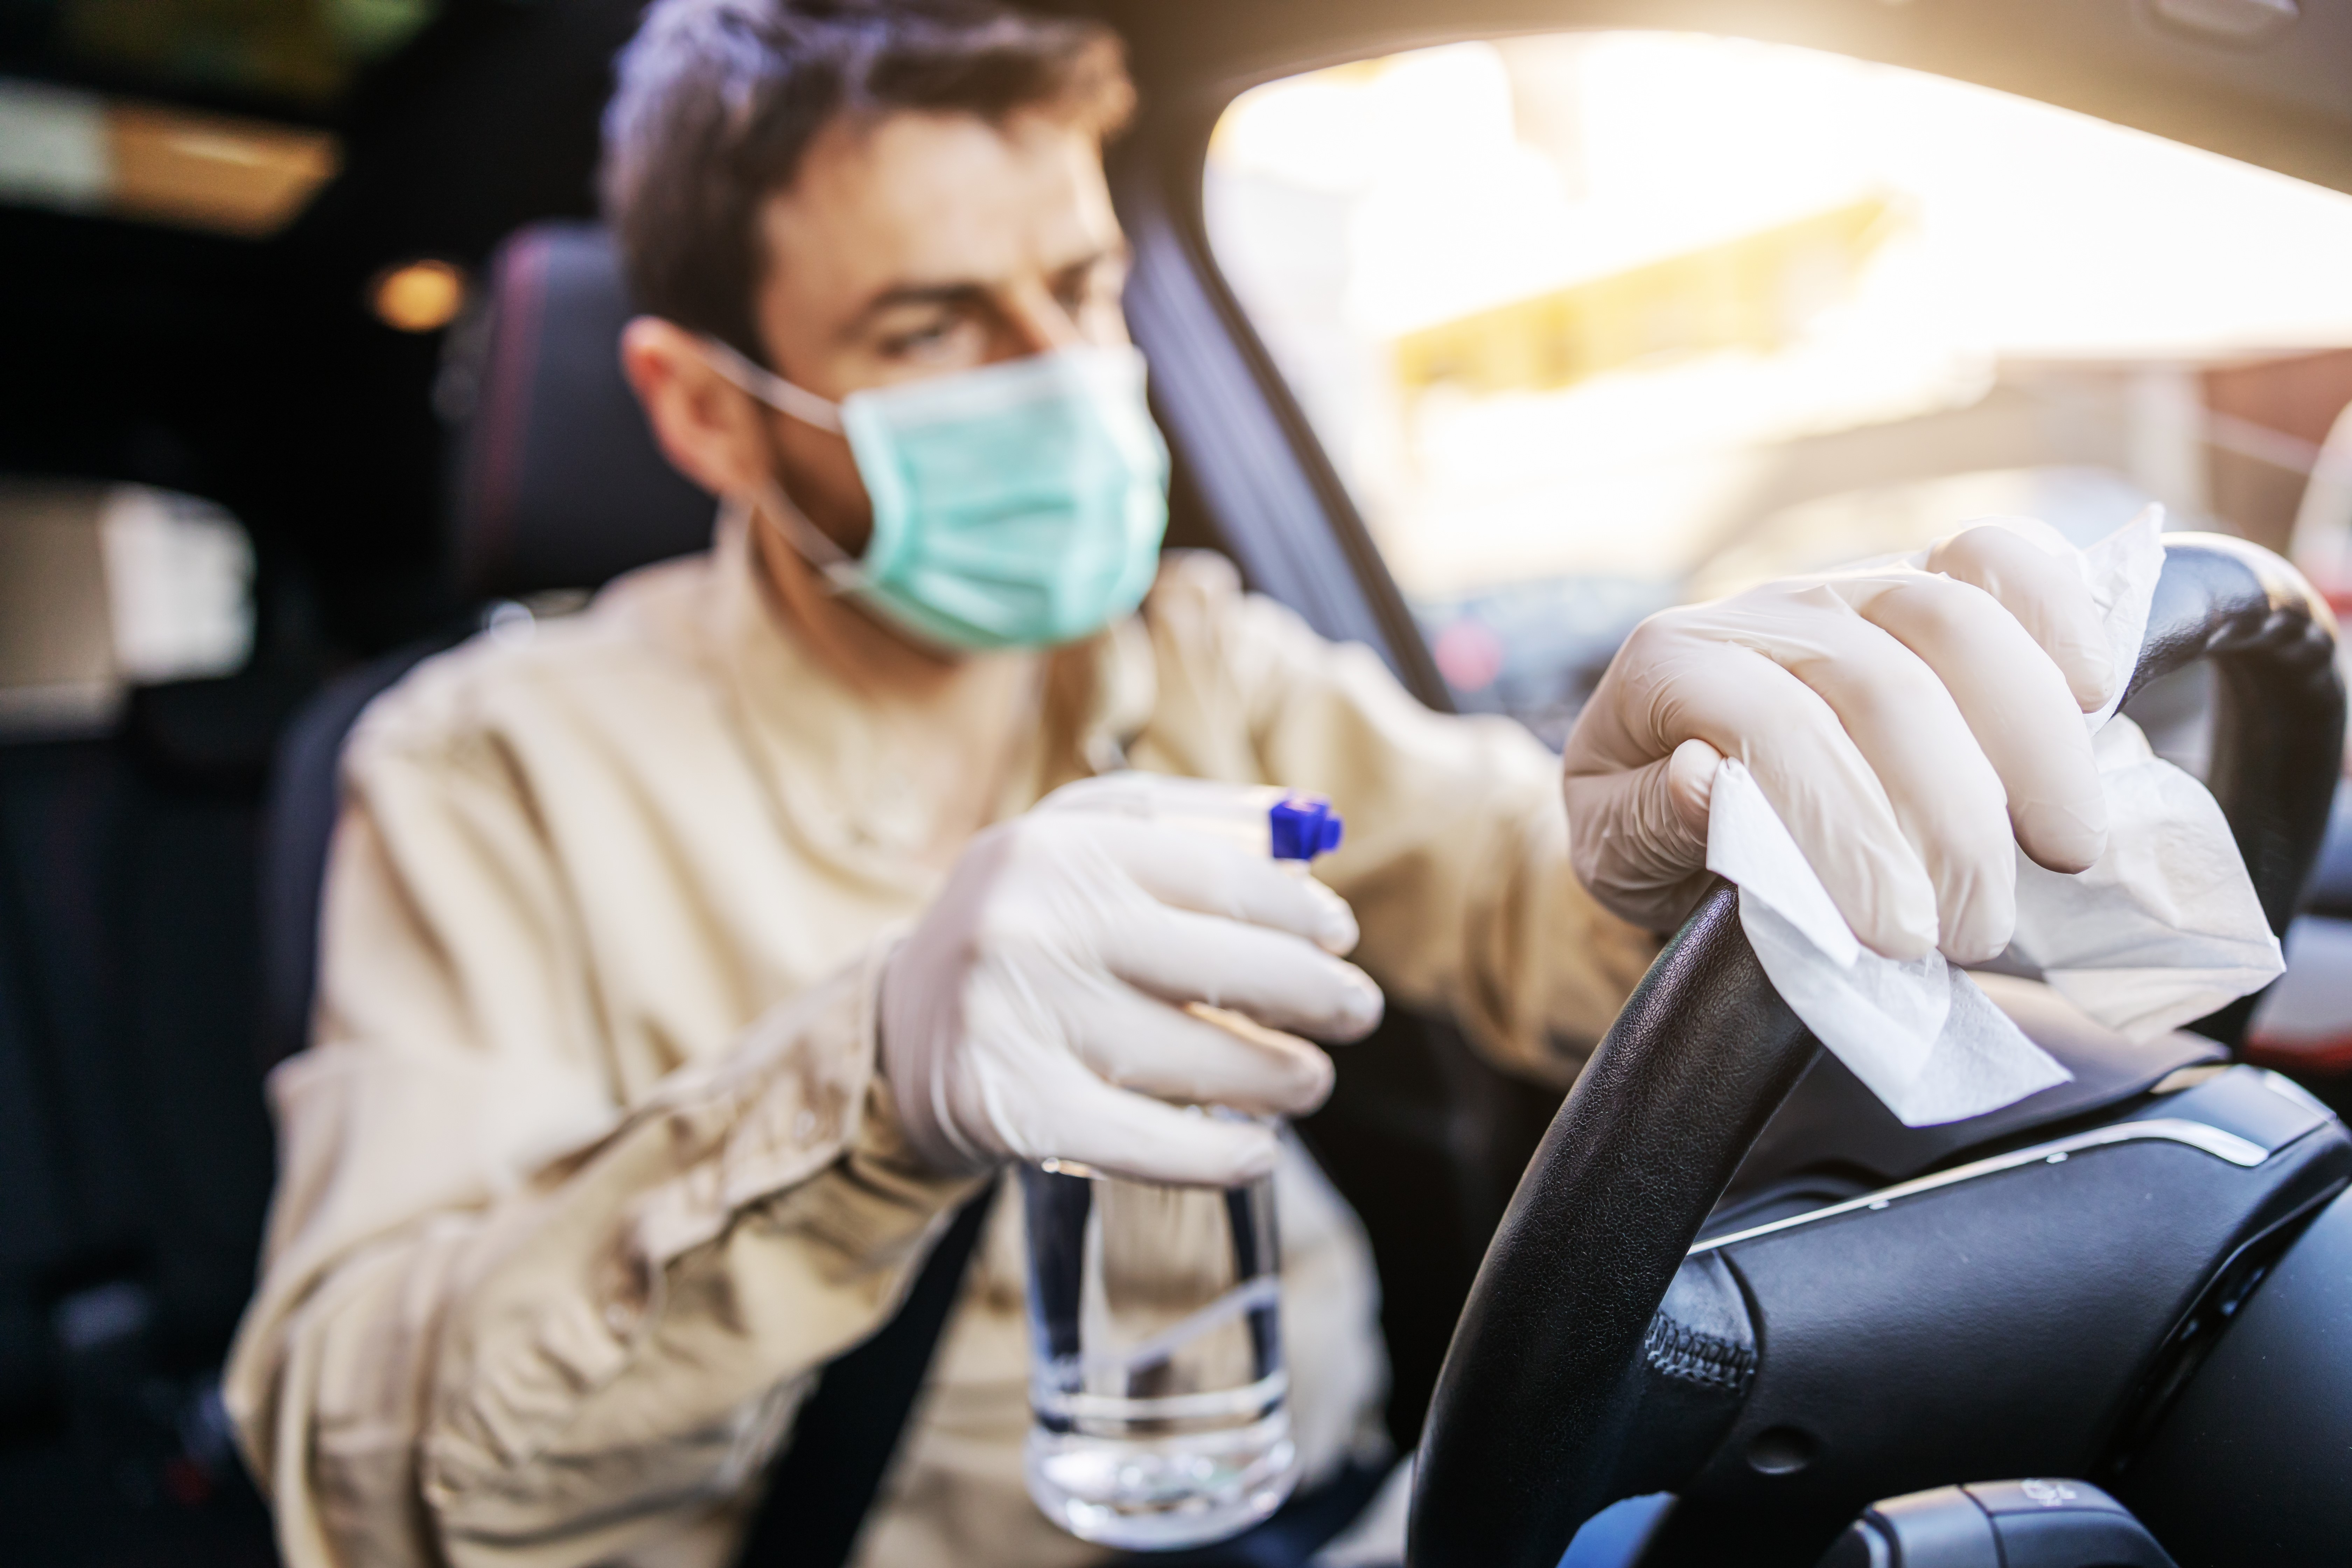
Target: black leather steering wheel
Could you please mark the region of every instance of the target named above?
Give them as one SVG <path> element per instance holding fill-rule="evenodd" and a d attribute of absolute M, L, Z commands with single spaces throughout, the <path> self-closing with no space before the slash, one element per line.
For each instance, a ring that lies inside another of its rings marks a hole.
<path fill-rule="evenodd" d="M 1813 1058 L 1817 1044 L 1771 987 L 1739 928 L 1735 889 L 1718 884 L 1661 953 L 1592 1057 L 1539 1146 L 1488 1249 L 1449 1349 L 1421 1443 L 1407 1557 L 1413 1568 L 1553 1568 L 1580 1525 L 1601 1508 L 1640 1399 L 1643 1340 L 1669 1284 L 1742 1157 Z M 2200 659 L 2217 671 L 2210 785 L 2222 808 L 2274 931 L 2285 929 L 2323 839 L 2343 746 L 2346 692 L 2334 665 L 2334 623 L 2326 607 L 2294 569 L 2269 551 L 2218 535 L 2171 535 L 2132 690 Z M 2234 1046 L 2253 1006 L 2249 997 L 2198 1026 Z"/>

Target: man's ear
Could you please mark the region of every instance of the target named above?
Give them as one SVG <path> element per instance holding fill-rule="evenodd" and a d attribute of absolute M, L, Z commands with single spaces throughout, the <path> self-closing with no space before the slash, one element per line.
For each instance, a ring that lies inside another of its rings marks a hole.
<path fill-rule="evenodd" d="M 638 316 L 625 324 L 619 342 L 623 369 L 668 461 L 694 482 L 715 494 L 744 496 L 774 478 L 756 411 L 749 396 L 713 369 L 698 337 L 674 323 L 657 317 Z"/>

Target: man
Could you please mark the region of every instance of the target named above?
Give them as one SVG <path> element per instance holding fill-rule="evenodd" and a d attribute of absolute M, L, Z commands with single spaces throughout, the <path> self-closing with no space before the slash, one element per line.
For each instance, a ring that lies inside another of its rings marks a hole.
<path fill-rule="evenodd" d="M 1298 1038 L 1360 1036 L 1389 994 L 1454 1014 L 1496 1060 L 1566 1082 L 1702 883 L 1706 794 L 1719 755 L 1744 756 L 1863 938 L 1885 952 L 1984 957 L 2006 942 L 2014 843 L 2068 869 L 2098 854 L 2100 800 L 2079 718 L 2112 681 L 2074 564 L 2019 532 L 1968 530 L 1920 570 L 1786 585 L 1650 622 L 1618 658 L 1561 763 L 1512 724 L 1427 713 L 1361 648 L 1329 647 L 1210 558 L 1156 560 L 1165 472 L 1118 307 L 1125 252 L 1098 159 L 1129 98 L 1115 43 L 1097 28 L 962 4 L 664 0 L 625 57 L 607 126 L 606 205 L 642 308 L 621 344 L 627 373 L 671 461 L 728 503 L 710 553 L 635 574 L 528 642 L 480 640 L 420 668 L 354 731 L 327 892 L 314 1044 L 272 1079 L 284 1156 L 263 1281 L 235 1352 L 227 1392 L 290 1563 L 723 1563 L 814 1373 L 885 1322 L 947 1215 L 1003 1162 L 1061 1153 L 1159 1180 L 1223 1182 L 1276 1170 L 1294 1411 L 1310 1486 L 1365 1447 L 1382 1384 L 1369 1258 L 1355 1221 L 1302 1155 L 1255 1126 L 1182 1114 L 1168 1100 L 1303 1114 L 1328 1091 L 1330 1059 Z M 1017 1214 L 998 1205 L 860 1559 L 886 1564 L 1087 1563 L 1100 1554 L 1049 1527 L 1022 1492 L 1025 1362 Z M 1349 822 L 1322 889 L 1213 843 L 1172 857 L 1150 825 L 1055 788 L 1119 769 L 1327 792 Z M 1265 1026 L 1230 1031 L 1183 1009 L 1213 1001 Z"/>

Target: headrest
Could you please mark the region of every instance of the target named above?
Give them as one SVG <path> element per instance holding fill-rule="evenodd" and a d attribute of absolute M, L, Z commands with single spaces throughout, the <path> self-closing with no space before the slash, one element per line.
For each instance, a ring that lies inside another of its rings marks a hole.
<path fill-rule="evenodd" d="M 553 589 L 593 588 L 634 567 L 707 547 L 714 526 L 715 500 L 667 465 L 621 371 L 617 340 L 633 311 L 610 237 L 597 225 L 548 222 L 520 229 L 504 241 L 491 259 L 485 310 L 452 347 L 453 390 L 460 392 L 451 512 L 457 587 L 466 597 L 516 596 Z"/>

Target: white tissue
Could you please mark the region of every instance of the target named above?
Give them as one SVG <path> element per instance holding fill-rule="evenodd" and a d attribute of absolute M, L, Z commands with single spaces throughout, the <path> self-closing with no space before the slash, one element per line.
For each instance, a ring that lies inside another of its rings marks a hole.
<path fill-rule="evenodd" d="M 2154 595 L 2165 563 L 2160 536 L 2166 510 L 2160 504 L 2150 504 L 2120 529 L 2080 552 L 2075 559 L 2084 580 L 2100 611 L 2116 672 L 2114 686 L 2105 705 L 2084 719 L 2087 729 L 2095 735 L 2109 721 L 2120 706 L 2144 643 Z"/>
<path fill-rule="evenodd" d="M 1707 866 L 1738 886 L 1741 924 L 1769 980 L 1801 1019 L 1906 1126 L 1925 1126 L 1980 1114 L 2069 1079 L 2068 1071 L 2024 1037 L 1966 975 L 1935 952 L 1911 963 L 1886 959 L 1862 946 L 1745 765 L 1727 757 L 1713 781 Z"/>
<path fill-rule="evenodd" d="M 2116 696 L 2087 720 L 2110 813 L 2108 850 L 2080 877 L 2046 871 L 2019 853 L 2018 925 L 2010 952 L 2094 1017 L 2140 1039 L 2199 1016 L 2274 979 L 2284 964 L 2218 805 L 2198 780 L 2153 756 L 2136 724 L 2113 721 L 2125 679 L 2136 666 L 2162 562 L 2160 508 L 2153 507 L 2081 556 L 2086 583 L 2101 610 L 2118 673 Z M 1862 946 L 1744 764 L 1726 758 L 1714 780 L 1706 866 L 1739 887 L 1742 927 L 1775 987 L 1818 1038 L 1907 1126 L 1930 1125 L 1987 1113 L 2072 1076 L 2019 1030 L 1966 975 L 1936 952 L 1908 963 L 1886 959 Z"/>
<path fill-rule="evenodd" d="M 2137 724 L 2119 718 L 2103 727 L 2093 743 L 2110 813 L 2109 851 L 2080 877 L 2053 873 L 2019 856 L 2018 923 L 2009 953 L 2041 971 L 2049 984 L 2093 1017 L 2138 1040 L 2204 1016 L 2283 973 L 2284 962 L 2217 802 L 2196 778 L 2154 755 Z"/>

